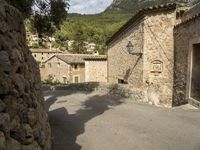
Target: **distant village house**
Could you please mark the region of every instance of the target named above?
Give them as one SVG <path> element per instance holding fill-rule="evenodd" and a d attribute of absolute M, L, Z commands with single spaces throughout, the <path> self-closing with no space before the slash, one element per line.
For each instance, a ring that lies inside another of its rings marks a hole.
<path fill-rule="evenodd" d="M 93 82 L 107 82 L 107 57 L 103 55 L 96 56 L 94 55 L 74 54 L 58 54 L 60 55 L 55 55 L 45 61 L 43 67 L 40 69 L 41 73 L 41 77 L 43 81 L 47 79 L 50 75 L 51 76 L 55 79 L 53 80 L 64 84 L 70 83 L 74 83 Z"/>

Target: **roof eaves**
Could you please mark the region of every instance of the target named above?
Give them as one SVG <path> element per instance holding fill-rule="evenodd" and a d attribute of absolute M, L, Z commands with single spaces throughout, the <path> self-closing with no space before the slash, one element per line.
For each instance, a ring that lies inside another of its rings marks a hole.
<path fill-rule="evenodd" d="M 176 3 L 166 3 L 168 4 L 163 4 L 150 7 L 144 8 L 138 11 L 138 13 L 137 13 L 128 21 L 116 32 L 113 35 L 108 41 L 107 39 L 106 45 L 108 45 L 112 42 L 113 42 L 115 38 L 116 38 L 121 34 L 135 22 L 144 18 L 146 14 L 147 14 L 151 12 L 155 12 L 159 10 L 171 10 L 176 9 L 177 5 Z"/>

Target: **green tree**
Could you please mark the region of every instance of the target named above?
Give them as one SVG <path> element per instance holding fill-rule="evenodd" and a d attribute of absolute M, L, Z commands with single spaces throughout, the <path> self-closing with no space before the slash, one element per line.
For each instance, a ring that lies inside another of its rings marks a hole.
<path fill-rule="evenodd" d="M 82 53 L 85 53 L 86 47 L 85 49 L 86 43 L 85 44 L 86 39 L 85 30 L 84 26 L 80 23 L 78 23 L 74 29 L 73 41 L 74 41 L 72 45 L 72 49 L 74 53 L 80 53 L 78 54 Z"/>
<path fill-rule="evenodd" d="M 31 21 L 39 36 L 40 37 L 51 34 L 51 35 L 56 31 L 55 28 L 60 28 L 60 26 L 67 16 L 67 11 L 69 7 L 69 0 L 6 0 L 7 2 L 18 9 L 23 15 L 24 19 L 29 18 L 30 18 Z"/>

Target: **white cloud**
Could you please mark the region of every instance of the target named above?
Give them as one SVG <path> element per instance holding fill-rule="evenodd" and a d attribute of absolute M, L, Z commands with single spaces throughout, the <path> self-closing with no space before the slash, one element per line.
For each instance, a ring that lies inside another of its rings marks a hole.
<path fill-rule="evenodd" d="M 105 8 L 109 6 L 112 2 L 114 0 L 70 0 L 70 6 L 71 4 L 69 11 L 71 13 L 75 13 L 88 14 L 92 14 L 99 13 L 105 10 Z"/>

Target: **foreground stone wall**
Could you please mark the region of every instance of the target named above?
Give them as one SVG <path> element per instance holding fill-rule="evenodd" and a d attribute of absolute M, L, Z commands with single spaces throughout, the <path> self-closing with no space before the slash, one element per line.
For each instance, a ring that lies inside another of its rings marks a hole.
<path fill-rule="evenodd" d="M 199 9 L 196 10 L 196 8 L 200 8 L 200 5 L 199 5 L 195 7 L 196 11 L 190 10 L 185 17 L 183 17 L 184 22 L 179 25 L 175 27 L 174 33 L 175 41 L 175 49 L 174 56 L 175 60 L 174 65 L 174 84 L 173 101 L 173 105 L 175 106 L 183 104 L 188 103 L 190 98 L 190 85 L 191 79 L 190 75 L 191 71 L 191 65 L 192 55 L 193 45 L 196 44 L 200 43 L 200 14 L 198 17 L 199 11 Z M 188 21 L 187 18 L 191 18 Z"/>
<path fill-rule="evenodd" d="M 28 48 L 26 44 L 25 35 L 25 31 L 22 18 L 20 13 L 14 8 L 10 6 L 2 0 L 0 0 L 0 150 L 50 150 L 50 128 L 47 119 L 47 115 L 44 110 L 43 103 L 43 99 L 41 91 L 39 69 Z"/>

